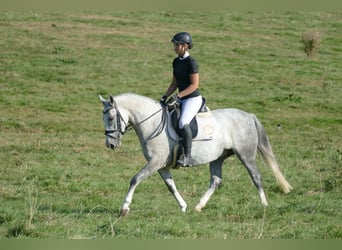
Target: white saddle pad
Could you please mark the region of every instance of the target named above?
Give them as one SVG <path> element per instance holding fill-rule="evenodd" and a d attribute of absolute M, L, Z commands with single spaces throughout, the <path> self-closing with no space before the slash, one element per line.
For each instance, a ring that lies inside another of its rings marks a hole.
<path fill-rule="evenodd" d="M 198 127 L 198 132 L 197 136 L 193 138 L 193 142 L 194 141 L 212 140 L 213 139 L 217 129 L 216 128 L 216 121 L 212 116 L 210 111 L 207 112 L 199 113 L 196 116 L 197 123 Z M 171 116 L 169 112 L 167 112 L 167 131 L 171 138 L 177 141 L 180 139 L 173 126 L 171 120 Z"/>

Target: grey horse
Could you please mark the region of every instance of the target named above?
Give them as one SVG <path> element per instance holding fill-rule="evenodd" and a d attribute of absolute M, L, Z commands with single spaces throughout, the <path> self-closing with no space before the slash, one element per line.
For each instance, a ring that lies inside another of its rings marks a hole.
<path fill-rule="evenodd" d="M 112 149 L 120 146 L 122 137 L 129 127 L 133 127 L 138 137 L 147 162 L 141 170 L 131 179 L 128 191 L 124 199 L 119 215 L 123 216 L 129 213 L 135 189 L 141 182 L 157 171 L 164 181 L 167 187 L 178 203 L 184 213 L 188 206 L 177 189 L 169 169 L 175 168 L 175 149 L 178 145 L 178 141 L 169 135 L 167 127 L 166 110 L 156 101 L 147 97 L 130 93 L 125 93 L 114 97 L 110 96 L 108 100 L 98 96 L 103 104 L 103 119 L 105 128 L 106 146 Z M 292 188 L 281 172 L 274 155 L 268 138 L 263 127 L 255 115 L 246 112 L 238 109 L 218 109 L 208 112 L 215 125 L 213 135 L 210 140 L 203 140 L 193 141 L 192 154 L 193 166 L 209 163 L 210 175 L 210 185 L 194 209 L 199 212 L 204 208 L 209 199 L 222 182 L 222 166 L 225 159 L 235 154 L 245 167 L 257 189 L 262 205 L 268 205 L 262 185 L 261 177 L 256 167 L 256 156 L 258 151 L 266 163 L 270 168 L 284 193 L 290 192 Z"/>

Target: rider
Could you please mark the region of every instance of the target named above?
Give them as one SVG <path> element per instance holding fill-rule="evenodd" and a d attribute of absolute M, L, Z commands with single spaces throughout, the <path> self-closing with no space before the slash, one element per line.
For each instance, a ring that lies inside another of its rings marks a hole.
<path fill-rule="evenodd" d="M 191 166 L 192 130 L 191 132 L 190 123 L 201 107 L 202 103 L 202 97 L 198 88 L 199 86 L 199 76 L 198 65 L 195 59 L 189 54 L 189 50 L 193 47 L 192 39 L 190 34 L 186 32 L 182 32 L 175 34 L 171 41 L 174 45 L 175 53 L 179 55 L 173 61 L 173 78 L 167 90 L 159 102 L 164 106 L 168 97 L 178 88 L 178 97 L 181 105 L 181 113 L 179 123 L 179 127 L 181 130 L 181 137 L 184 150 L 184 155 L 176 162 L 182 166 Z"/>

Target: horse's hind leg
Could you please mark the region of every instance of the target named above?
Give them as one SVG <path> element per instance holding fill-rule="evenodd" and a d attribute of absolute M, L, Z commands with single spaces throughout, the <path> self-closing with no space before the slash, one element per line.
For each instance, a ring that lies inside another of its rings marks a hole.
<path fill-rule="evenodd" d="M 222 181 L 222 166 L 224 159 L 219 159 L 217 160 L 212 162 L 211 161 L 209 166 L 210 170 L 210 184 L 207 190 L 201 198 L 199 202 L 195 207 L 194 210 L 198 212 L 199 212 L 204 208 L 206 204 L 217 188 L 218 188 Z"/>
<path fill-rule="evenodd" d="M 262 205 L 267 206 L 268 206 L 267 200 L 262 185 L 262 180 L 261 176 L 258 171 L 256 164 L 255 158 L 255 154 L 252 154 L 252 156 L 242 156 L 241 154 L 237 153 L 236 154 L 240 160 L 246 168 L 254 184 L 258 190 L 259 195 Z"/>
<path fill-rule="evenodd" d="M 158 171 L 160 175 L 163 179 L 169 191 L 170 191 L 177 201 L 182 211 L 182 212 L 186 212 L 187 206 L 186 202 L 184 200 L 178 191 L 176 187 L 175 183 L 169 170 L 167 169 L 160 169 Z"/>

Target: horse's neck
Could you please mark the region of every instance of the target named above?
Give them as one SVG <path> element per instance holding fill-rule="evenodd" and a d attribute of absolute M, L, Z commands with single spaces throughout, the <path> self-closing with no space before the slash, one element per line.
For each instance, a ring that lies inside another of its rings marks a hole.
<path fill-rule="evenodd" d="M 124 97 L 118 99 L 118 105 L 124 108 L 128 114 L 129 120 L 133 125 L 141 123 L 142 121 L 150 116 L 156 112 L 160 109 L 160 107 L 156 102 L 152 102 L 154 101 L 149 99 L 141 96 L 136 96 L 134 95 L 130 96 L 126 95 L 128 96 L 122 96 Z"/>

